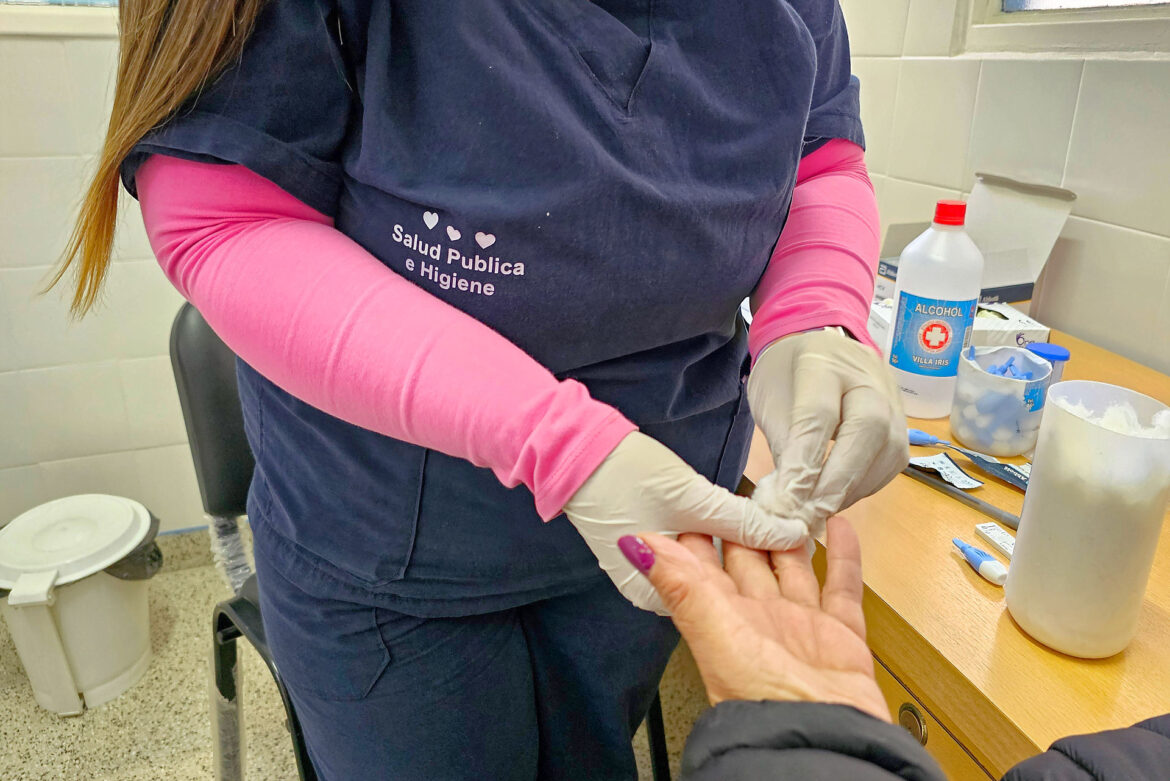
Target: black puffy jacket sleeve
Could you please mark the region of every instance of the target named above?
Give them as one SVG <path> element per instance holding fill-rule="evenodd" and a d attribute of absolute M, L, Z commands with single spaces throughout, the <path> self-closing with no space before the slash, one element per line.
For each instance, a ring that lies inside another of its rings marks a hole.
<path fill-rule="evenodd" d="M 683 781 L 772 781 L 797 778 L 806 781 L 895 781 L 902 778 L 917 781 L 942 781 L 946 778 L 937 764 L 905 730 L 846 706 L 815 703 L 727 701 L 705 712 L 697 722 L 683 752 Z M 1064 738 L 1054 743 L 1050 749 L 1011 768 L 1002 781 L 1165 781 L 1170 778 L 1170 713 L 1126 728 Z"/>
<path fill-rule="evenodd" d="M 769 781 L 781 779 L 802 779 L 806 781 L 897 781 L 945 781 L 945 777 L 938 765 L 905 729 L 879 720 L 849 706 L 816 703 L 727 701 L 705 712 L 695 725 L 684 751 L 682 773 L 683 781 Z"/>
<path fill-rule="evenodd" d="M 1170 714 L 1149 719 L 1127 728 L 1063 738 L 1055 742 L 1049 750 L 1016 765 L 1004 776 L 1003 781 L 1098 781 L 1102 779 L 1123 779 L 1127 781 L 1163 781 L 1170 778 Z"/>

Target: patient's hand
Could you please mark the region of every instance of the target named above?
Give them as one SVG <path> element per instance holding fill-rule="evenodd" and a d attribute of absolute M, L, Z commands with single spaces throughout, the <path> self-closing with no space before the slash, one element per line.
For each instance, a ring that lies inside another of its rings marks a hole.
<path fill-rule="evenodd" d="M 712 705 L 725 700 L 768 700 L 813 701 L 851 705 L 882 720 L 890 721 L 889 711 L 874 678 L 873 661 L 865 641 L 860 550 L 857 535 L 845 519 L 837 517 L 828 521 L 828 571 L 822 593 L 805 549 L 768 554 L 724 542 L 725 569 L 709 537 L 685 533 L 677 541 L 657 535 L 623 538 L 620 546 L 634 565 L 645 573 L 662 598 L 695 658 Z"/>

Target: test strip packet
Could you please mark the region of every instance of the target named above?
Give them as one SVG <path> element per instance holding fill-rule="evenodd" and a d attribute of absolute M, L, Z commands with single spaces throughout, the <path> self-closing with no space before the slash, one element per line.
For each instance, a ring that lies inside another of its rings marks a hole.
<path fill-rule="evenodd" d="M 911 458 L 909 463 L 919 469 L 936 472 L 948 483 L 963 490 L 971 490 L 981 486 L 985 483 L 972 477 L 966 472 L 946 453 L 939 453 L 929 456 Z"/>

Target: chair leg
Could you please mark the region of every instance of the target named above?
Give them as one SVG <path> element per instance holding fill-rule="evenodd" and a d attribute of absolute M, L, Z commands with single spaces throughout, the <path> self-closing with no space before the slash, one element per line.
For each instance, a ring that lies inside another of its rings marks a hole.
<path fill-rule="evenodd" d="M 245 746 L 242 700 L 242 668 L 237 654 L 236 639 L 240 634 L 230 625 L 224 629 L 213 631 L 212 663 L 213 669 L 210 694 L 212 735 L 215 775 L 216 781 L 243 781 Z"/>
<path fill-rule="evenodd" d="M 309 757 L 302 729 L 287 689 L 279 673 L 273 668 L 272 673 L 286 712 L 286 724 L 292 740 L 300 781 L 314 781 L 318 779 Z"/>
<path fill-rule="evenodd" d="M 646 721 L 652 772 L 652 778 L 656 781 L 671 781 L 671 777 L 663 714 L 660 697 L 657 691 L 648 713 Z"/>

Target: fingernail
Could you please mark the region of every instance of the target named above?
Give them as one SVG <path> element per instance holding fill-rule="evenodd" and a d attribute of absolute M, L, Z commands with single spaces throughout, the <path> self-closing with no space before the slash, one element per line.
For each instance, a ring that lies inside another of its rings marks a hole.
<path fill-rule="evenodd" d="M 655 559 L 653 551 L 649 548 L 641 538 L 629 534 L 618 539 L 618 547 L 630 563 L 641 572 L 645 573 L 654 565 Z"/>

